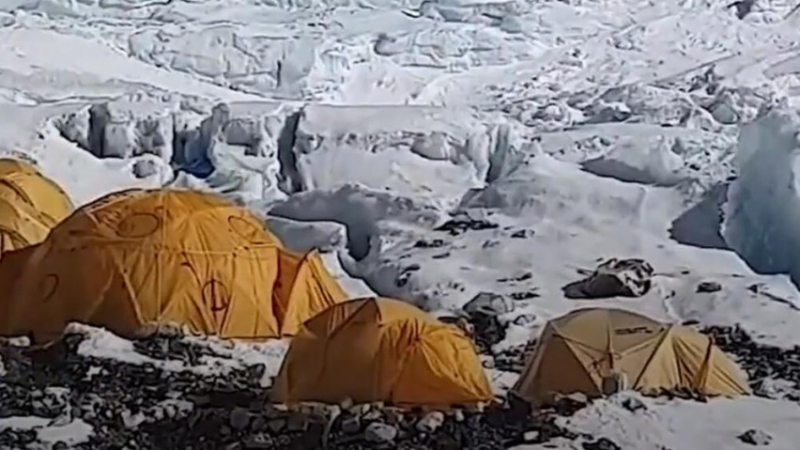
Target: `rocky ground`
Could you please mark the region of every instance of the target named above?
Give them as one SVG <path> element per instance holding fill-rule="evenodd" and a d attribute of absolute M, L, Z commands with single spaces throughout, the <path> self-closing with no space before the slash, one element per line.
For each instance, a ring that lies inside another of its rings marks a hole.
<path fill-rule="evenodd" d="M 0 346 L 0 419 L 12 417 L 36 417 L 49 420 L 49 427 L 81 422 L 93 430 L 85 442 L 43 441 L 36 429 L 0 428 L 0 449 L 79 449 L 83 450 L 192 449 L 339 449 L 392 448 L 445 450 L 468 449 L 501 449 L 524 443 L 543 443 L 557 437 L 580 440 L 586 450 L 620 448 L 613 442 L 569 431 L 556 425 L 556 417 L 572 414 L 586 404 L 576 399 L 565 400 L 556 408 L 531 415 L 517 405 L 492 406 L 481 410 L 462 410 L 445 412 L 405 411 L 382 405 L 306 405 L 291 410 L 268 403 L 269 389 L 261 386 L 266 366 L 259 364 L 234 370 L 223 376 L 202 375 L 189 371 L 166 371 L 152 364 L 129 364 L 112 359 L 87 356 L 77 350 L 86 336 L 74 332 L 44 351 L 7 343 Z M 757 395 L 800 399 L 800 349 L 783 350 L 757 344 L 739 328 L 705 328 L 723 349 L 735 355 L 750 375 Z M 221 356 L 212 348 L 176 336 L 156 336 L 133 342 L 138 353 L 160 361 L 180 361 L 189 366 L 197 365 L 203 356 Z M 503 351 L 493 357 L 495 367 L 518 373 L 531 346 Z M 496 321 L 472 322 L 475 333 L 488 330 L 488 334 L 476 336 L 485 350 L 502 327 Z"/>

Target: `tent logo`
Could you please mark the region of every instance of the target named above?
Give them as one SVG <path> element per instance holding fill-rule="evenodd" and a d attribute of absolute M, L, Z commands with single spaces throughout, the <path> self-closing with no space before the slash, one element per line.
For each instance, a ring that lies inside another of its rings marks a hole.
<path fill-rule="evenodd" d="M 136 213 L 120 221 L 118 227 L 117 234 L 122 237 L 133 238 L 143 238 L 156 232 L 160 226 L 160 221 L 159 217 L 152 213 Z"/>
<path fill-rule="evenodd" d="M 618 335 L 645 334 L 653 334 L 654 332 L 650 327 L 644 326 L 639 326 L 637 327 L 633 327 L 619 328 L 615 329 L 615 334 Z"/>
<path fill-rule="evenodd" d="M 232 232 L 233 232 L 251 243 L 265 243 L 261 238 L 264 234 L 263 230 L 245 218 L 236 216 L 229 216 L 227 220 Z"/>
<path fill-rule="evenodd" d="M 227 289 L 222 282 L 213 278 L 204 284 L 201 291 L 201 295 L 203 303 L 212 313 L 218 326 L 219 326 L 226 315 L 230 305 L 230 296 Z"/>
<path fill-rule="evenodd" d="M 41 298 L 43 302 L 47 302 L 53 297 L 55 293 L 59 283 L 59 277 L 55 274 L 48 274 L 44 279 L 41 284 Z"/>

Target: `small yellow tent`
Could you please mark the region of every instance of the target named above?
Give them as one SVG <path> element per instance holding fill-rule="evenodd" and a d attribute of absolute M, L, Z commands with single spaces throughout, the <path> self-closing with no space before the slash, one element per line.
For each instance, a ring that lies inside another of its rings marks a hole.
<path fill-rule="evenodd" d="M 45 176 L 37 169 L 28 163 L 12 159 L 0 159 L 0 198 L 12 202 L 23 202 L 28 204 L 38 213 L 40 220 L 50 229 L 74 211 L 74 205 L 60 186 Z"/>
<path fill-rule="evenodd" d="M 10 251 L 23 248 L 40 242 L 44 240 L 51 229 L 44 224 L 34 209 L 24 202 L 5 199 L 0 194 L 0 255 L 3 255 Z"/>
<path fill-rule="evenodd" d="M 365 298 L 342 303 L 326 310 L 304 323 L 300 331 L 293 339 L 273 389 L 273 400 L 285 403 L 312 401 L 335 403 L 348 399 L 358 403 L 382 401 L 404 406 L 444 406 L 490 401 L 493 394 L 472 342 L 456 327 L 442 323 L 413 306 L 396 300 L 381 298 Z"/>
<path fill-rule="evenodd" d="M 552 402 L 555 394 L 585 393 L 589 398 L 604 395 L 606 386 L 627 387 L 647 394 L 682 388 L 686 388 L 711 396 L 735 396 L 748 394 L 750 390 L 742 370 L 707 337 L 687 327 L 661 323 L 631 312 L 618 309 L 588 308 L 574 311 L 546 324 L 535 349 L 512 391 L 515 395 L 536 405 L 544 405 Z"/>
<path fill-rule="evenodd" d="M 42 244 L 24 249 L 6 261 L 0 259 L 0 305 L 6 310 L 5 319 L 0 318 L 0 334 L 32 334 L 36 342 L 44 342 L 58 338 L 69 320 L 105 327 L 121 335 L 134 335 L 144 327 L 169 323 L 187 326 L 196 332 L 232 338 L 267 338 L 287 335 L 280 327 L 284 321 L 289 329 L 327 307 L 345 300 L 345 293 L 325 270 L 317 254 L 313 252 L 305 257 L 291 255 L 296 263 L 289 268 L 280 266 L 281 256 L 285 251 L 277 238 L 267 231 L 255 216 L 216 195 L 180 190 L 131 190 L 106 196 L 80 209 L 56 227 Z M 288 301 L 281 296 L 286 289 L 291 296 Z M 291 318 L 284 320 L 285 311 L 291 311 Z"/>

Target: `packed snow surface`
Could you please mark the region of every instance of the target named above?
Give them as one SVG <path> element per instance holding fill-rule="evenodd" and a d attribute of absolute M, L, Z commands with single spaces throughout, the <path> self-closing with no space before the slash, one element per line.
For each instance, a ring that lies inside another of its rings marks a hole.
<path fill-rule="evenodd" d="M 275 0 L 5 0 L 0 7 L 0 153 L 33 160 L 81 205 L 122 188 L 172 186 L 221 192 L 258 213 L 289 247 L 302 251 L 319 247 L 327 264 L 354 297 L 377 294 L 407 300 L 439 316 L 452 316 L 482 291 L 503 295 L 508 301 L 499 318 L 510 326 L 495 351 L 521 346 L 549 319 L 579 307 L 611 304 L 668 321 L 741 326 L 761 342 L 788 347 L 800 344 L 799 246 L 800 192 L 797 181 L 800 122 L 796 113 L 800 91 L 800 14 L 790 0 L 730 1 L 716 0 L 529 2 L 525 1 Z M 634 417 L 609 403 L 582 412 L 570 426 L 615 436 L 631 448 L 739 448 L 725 428 L 772 420 L 773 448 L 791 448 L 798 431 L 780 421 L 798 417 L 792 405 L 750 399 L 709 404 L 661 403 Z M 92 330 L 80 349 L 88 355 L 219 375 L 245 361 L 264 362 L 268 375 L 276 373 L 285 347 L 213 343 L 225 357 L 189 367 L 179 361 L 151 360 L 105 330 Z M 602 261 L 612 258 L 644 258 L 655 270 L 651 289 L 641 298 L 571 299 L 564 288 L 582 279 Z M 513 384 L 514 374 L 490 369 L 498 392 Z M 34 426 L 35 418 L 5 418 L 2 426 Z M 698 425 L 714 422 L 724 431 L 705 434 Z M 88 430 L 73 423 L 75 439 Z M 719 289 L 699 289 L 713 282 Z"/>

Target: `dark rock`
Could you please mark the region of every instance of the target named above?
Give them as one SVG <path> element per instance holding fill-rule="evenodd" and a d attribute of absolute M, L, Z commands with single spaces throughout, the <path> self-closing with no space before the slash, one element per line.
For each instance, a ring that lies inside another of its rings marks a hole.
<path fill-rule="evenodd" d="M 622 402 L 622 406 L 629 411 L 634 412 L 647 409 L 646 405 L 640 400 L 636 398 L 632 397 L 627 397 Z"/>
<path fill-rule="evenodd" d="M 474 219 L 467 217 L 466 217 L 449 220 L 434 230 L 437 231 L 445 231 L 454 236 L 457 236 L 466 232 L 471 231 L 491 229 L 497 229 L 499 225 L 488 221 L 480 219 Z"/>
<path fill-rule="evenodd" d="M 770 444 L 773 438 L 768 434 L 760 430 L 752 429 L 738 436 L 738 438 L 743 442 L 755 446 L 766 446 Z"/>
<path fill-rule="evenodd" d="M 390 443 L 394 441 L 398 434 L 398 430 L 393 426 L 378 422 L 372 422 L 366 429 L 364 433 L 365 439 L 370 442 L 381 443 Z"/>
<path fill-rule="evenodd" d="M 721 291 L 722 287 L 720 283 L 712 281 L 705 282 L 701 282 L 697 287 L 696 291 L 699 293 L 711 293 Z"/>
<path fill-rule="evenodd" d="M 527 229 L 523 229 L 516 231 L 510 235 L 512 239 L 513 238 L 522 239 L 533 237 L 535 234 L 534 230 Z"/>
<path fill-rule="evenodd" d="M 463 308 L 466 313 L 471 314 L 480 313 L 492 316 L 503 315 L 514 311 L 515 307 L 514 303 L 505 298 L 504 296 L 487 292 L 481 292 L 470 300 Z"/>
<path fill-rule="evenodd" d="M 236 407 L 231 411 L 230 416 L 229 423 L 232 429 L 239 431 L 245 430 L 249 427 L 250 421 L 250 413 L 245 409 L 240 407 Z"/>
<path fill-rule="evenodd" d="M 628 259 L 620 260 L 612 258 L 599 265 L 589 278 L 565 285 L 563 289 L 566 298 L 581 299 L 608 298 L 617 296 L 630 297 L 639 297 L 647 293 L 651 288 L 654 271 L 650 264 L 640 259 Z"/>
<path fill-rule="evenodd" d="M 582 446 L 584 450 L 622 450 L 617 444 L 610 440 L 602 437 L 591 443 L 587 442 L 583 442 Z"/>
<path fill-rule="evenodd" d="M 540 297 L 540 295 L 532 290 L 530 291 L 515 292 L 508 295 L 514 300 L 520 301 L 522 300 L 526 300 L 534 298 Z"/>
<path fill-rule="evenodd" d="M 445 241 L 441 239 L 434 239 L 429 241 L 422 239 L 417 241 L 414 245 L 415 248 L 437 248 L 442 247 L 446 245 Z"/>

